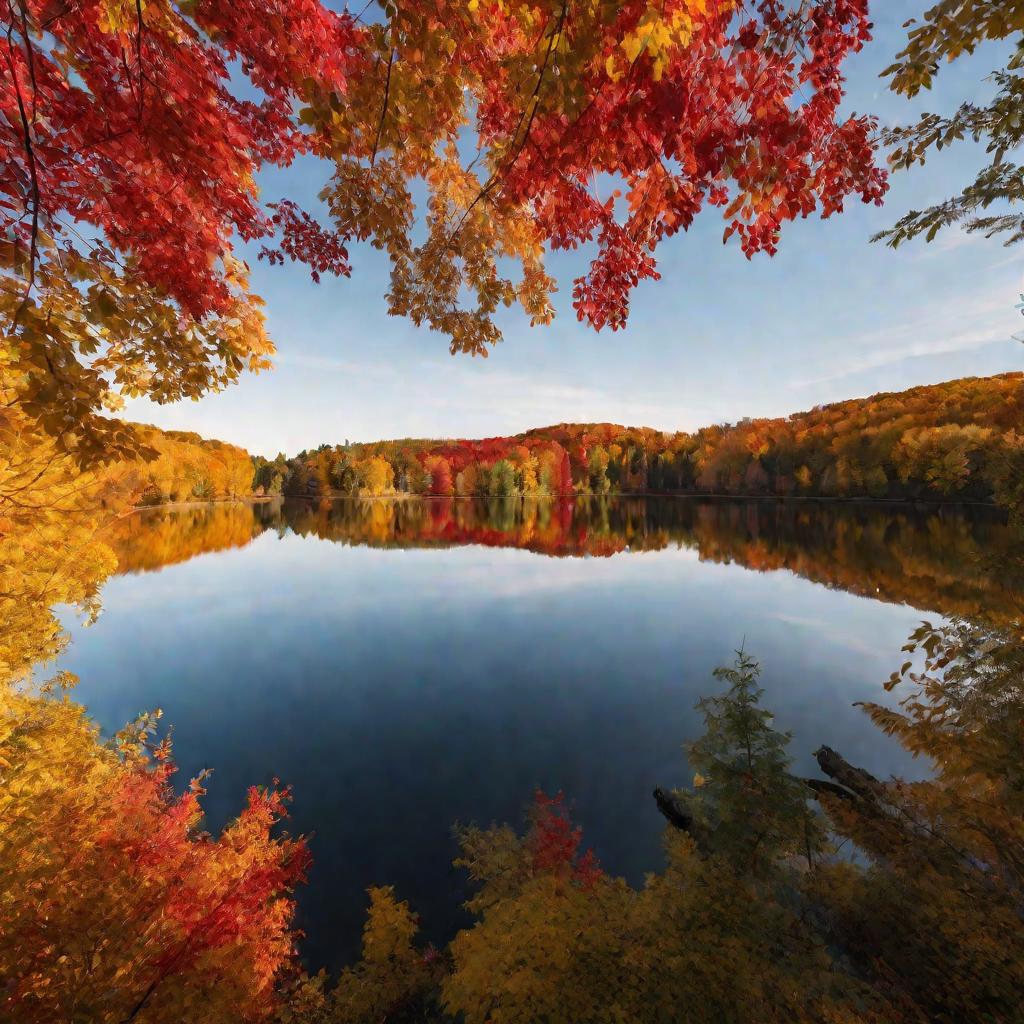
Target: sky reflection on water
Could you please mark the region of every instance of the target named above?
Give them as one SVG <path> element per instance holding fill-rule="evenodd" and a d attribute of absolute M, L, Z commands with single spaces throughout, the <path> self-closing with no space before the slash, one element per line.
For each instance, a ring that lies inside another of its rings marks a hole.
<path fill-rule="evenodd" d="M 969 559 L 998 546 L 1001 527 L 991 517 L 819 506 L 779 513 L 779 506 L 632 499 L 564 510 L 465 508 L 430 509 L 429 501 L 384 514 L 361 503 L 159 511 L 135 518 L 117 545 L 123 565 L 140 569 L 111 579 L 103 592 L 104 614 L 91 629 L 78 629 L 63 664 L 83 679 L 75 694 L 108 732 L 146 708 L 161 707 L 172 727 L 182 782 L 203 767 L 214 768 L 205 804 L 212 829 L 239 811 L 247 786 L 278 778 L 295 788 L 291 832 L 310 833 L 315 866 L 299 904 L 308 961 L 335 967 L 357 950 L 368 885 L 392 883 L 421 915 L 426 936 L 441 941 L 464 919 L 456 908 L 463 890 L 462 873 L 451 867 L 453 822 L 517 821 L 536 788 L 564 791 L 604 867 L 635 882 L 660 863 L 661 825 L 650 790 L 689 781 L 682 745 L 699 733 L 695 701 L 716 687 L 710 672 L 742 644 L 762 662 L 766 704 L 793 735 L 796 770 L 813 773 L 812 751 L 824 742 L 876 774 L 920 772 L 901 749 L 875 729 L 853 702 L 884 697 L 881 684 L 901 661 L 900 646 L 924 615 L 913 606 L 857 596 L 842 585 L 950 613 L 998 592 Z M 621 548 L 608 557 L 543 557 L 540 549 L 583 554 Z M 744 565 L 788 565 L 778 571 L 752 571 Z"/>

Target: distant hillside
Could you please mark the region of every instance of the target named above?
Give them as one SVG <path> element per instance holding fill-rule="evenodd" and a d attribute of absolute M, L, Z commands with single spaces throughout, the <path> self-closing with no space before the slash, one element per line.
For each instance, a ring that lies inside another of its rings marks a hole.
<path fill-rule="evenodd" d="M 256 486 L 266 492 L 298 495 L 359 494 L 372 496 L 403 494 L 516 496 L 664 492 L 719 494 L 995 501 L 1008 506 L 1024 503 L 1024 374 L 1013 373 L 987 378 L 969 378 L 832 404 L 789 416 L 706 427 L 692 434 L 610 424 L 562 424 L 530 430 L 519 435 L 478 440 L 406 439 L 373 443 L 327 446 L 286 459 L 256 459 Z"/>
<path fill-rule="evenodd" d="M 241 447 L 216 440 L 206 439 L 195 433 L 180 431 L 164 431 L 149 425 L 131 424 L 141 443 L 157 453 L 157 457 L 148 461 L 122 462 L 109 466 L 106 471 L 107 476 L 117 477 L 119 494 L 132 496 L 138 503 L 147 505 L 196 500 L 214 500 L 244 497 L 252 493 L 253 461 L 248 452 Z"/>

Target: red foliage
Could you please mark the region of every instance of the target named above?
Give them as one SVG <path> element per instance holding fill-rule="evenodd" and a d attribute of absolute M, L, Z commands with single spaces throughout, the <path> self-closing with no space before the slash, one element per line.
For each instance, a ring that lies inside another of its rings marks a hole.
<path fill-rule="evenodd" d="M 10 28 L 4 47 L 5 72 L 0 78 L 0 192 L 16 200 L 0 209 L 0 227 L 25 241 L 30 230 L 22 211 L 32 205 L 44 227 L 61 217 L 100 232 L 115 249 L 131 256 L 144 281 L 177 300 L 195 318 L 227 308 L 230 273 L 221 262 L 230 252 L 233 233 L 246 240 L 268 234 L 273 226 L 259 204 L 253 176 L 263 163 L 285 165 L 312 146 L 312 137 L 298 132 L 293 107 L 320 91 L 345 94 L 349 74 L 360 65 L 354 46 L 360 34 L 350 17 L 330 13 L 316 0 L 204 0 L 189 6 L 190 22 L 155 4 L 136 8 L 90 0 L 59 6 L 44 0 L 0 0 L 0 16 Z M 235 61 L 263 94 L 262 103 L 237 98 L 230 88 L 229 63 Z M 315 248 L 295 242 L 296 253 L 320 259 Z M 285 214 L 288 222 L 308 232 L 308 225 Z M 325 269 L 338 267 L 336 250 Z"/>
<path fill-rule="evenodd" d="M 269 216 L 259 203 L 253 175 L 266 163 L 282 165 L 307 152 L 373 172 L 384 159 L 396 160 L 396 191 L 457 135 L 462 116 L 471 110 L 482 150 L 494 158 L 479 195 L 465 197 L 458 219 L 490 209 L 498 216 L 526 211 L 537 240 L 560 250 L 597 240 L 598 254 L 572 290 L 576 315 L 596 328 L 624 326 L 634 286 L 658 276 L 653 253 L 663 238 L 687 229 L 706 204 L 724 207 L 727 235 L 738 233 L 744 253 L 774 252 L 785 220 L 840 211 L 849 195 L 879 203 L 886 189 L 885 174 L 875 166 L 870 117 L 841 118 L 842 62 L 868 39 L 867 0 L 814 0 L 810 3 L 672 0 L 583 6 L 484 3 L 456 9 L 442 0 L 408 0 L 380 32 L 311 0 L 202 0 L 186 5 L 0 0 L 7 33 L 0 90 L 0 230 L 24 244 L 62 220 L 98 232 L 114 251 L 100 250 L 111 266 L 127 255 L 144 282 L 176 300 L 195 319 L 228 308 L 232 235 L 251 240 L 281 229 L 282 246 L 263 251 L 276 263 L 286 257 L 307 261 L 315 273 L 348 274 L 347 238 L 352 234 L 392 251 L 404 250 L 411 227 L 396 209 L 384 214 L 362 191 L 331 204 L 337 231 L 328 232 L 286 200 Z M 232 92 L 231 65 L 238 65 L 261 96 L 258 103 Z M 466 88 L 466 107 L 433 91 L 449 73 Z M 402 79 L 408 114 L 388 108 L 392 73 Z M 623 183 L 624 191 L 601 199 L 590 186 L 603 175 Z M 636 46 L 655 22 L 672 42 Z M 456 248 L 463 238 L 453 221 L 447 242 Z M 390 59 L 381 60 L 382 37 L 390 37 Z"/>
<path fill-rule="evenodd" d="M 442 456 L 432 455 L 424 459 L 423 464 L 425 469 L 431 476 L 430 494 L 438 496 L 451 496 L 454 492 L 452 467 L 448 460 Z"/>
<path fill-rule="evenodd" d="M 527 838 L 534 871 L 542 873 L 551 873 L 570 878 L 589 891 L 604 875 L 595 856 L 592 851 L 578 852 L 583 829 L 573 826 L 566 809 L 562 792 L 558 792 L 554 797 L 548 797 L 543 791 L 537 790 L 535 797 L 531 828 Z"/>
<path fill-rule="evenodd" d="M 278 248 L 263 247 L 259 255 L 273 265 L 282 265 L 285 256 L 309 266 L 312 279 L 319 284 L 321 274 L 328 273 L 338 276 L 351 276 L 348 251 L 343 239 L 331 232 L 325 231 L 311 216 L 289 200 L 283 200 L 270 206 L 275 210 L 271 223 L 282 230 L 283 237 Z"/>
<path fill-rule="evenodd" d="M 157 979 L 191 969 L 207 952 L 245 945 L 261 953 L 253 964 L 258 980 L 257 991 L 271 1004 L 274 985 L 290 947 L 288 928 L 292 910 L 291 890 L 304 879 L 311 859 L 304 841 L 273 841 L 270 830 L 286 815 L 288 791 L 250 788 L 246 808 L 220 841 L 194 830 L 202 814 L 198 799 L 204 791 L 197 785 L 175 799 L 169 781 L 174 765 L 165 760 L 153 769 L 140 768 L 127 773 L 113 801 L 106 831 L 97 836 L 97 845 L 107 850 L 112 863 L 127 864 L 140 880 L 140 890 L 154 895 L 136 905 L 139 927 L 149 926 L 156 911 L 165 928 L 173 922 L 174 943 L 156 942 L 149 950 L 149 968 Z"/>
<path fill-rule="evenodd" d="M 843 209 L 844 198 L 855 193 L 865 202 L 880 203 L 887 187 L 884 173 L 873 165 L 872 118 L 839 119 L 843 60 L 870 38 L 866 0 L 823 0 L 803 5 L 800 14 L 780 0 L 754 4 L 709 1 L 704 15 L 695 17 L 689 45 L 673 50 L 666 66 L 655 68 L 656 58 L 646 46 L 627 65 L 619 47 L 649 13 L 647 3 L 623 2 L 606 26 L 601 50 L 609 64 L 597 60 L 583 76 L 579 117 L 567 118 L 560 110 L 536 115 L 528 139 L 504 177 L 503 200 L 532 205 L 540 231 L 553 248 L 574 248 L 597 237 L 599 250 L 588 273 L 575 281 L 573 296 L 578 317 L 596 327 L 625 325 L 631 291 L 641 280 L 658 277 L 652 254 L 661 239 L 689 226 L 705 204 L 725 206 L 726 236 L 738 232 L 745 255 L 775 251 L 782 223 L 820 209 L 824 217 Z M 522 114 L 514 78 L 499 69 L 485 78 L 485 94 L 480 103 L 481 134 L 490 142 L 514 135 Z M 616 196 L 602 201 L 589 185 L 600 172 L 625 179 L 626 220 L 616 220 Z M 695 15 L 697 5 L 671 0 L 661 5 L 660 18 Z M 563 30 L 570 36 L 586 16 L 563 12 Z"/>
<path fill-rule="evenodd" d="M 563 449 L 561 449 L 559 465 L 559 494 L 564 495 L 571 495 L 573 492 L 573 482 L 572 477 L 571 464 L 568 453 Z"/>

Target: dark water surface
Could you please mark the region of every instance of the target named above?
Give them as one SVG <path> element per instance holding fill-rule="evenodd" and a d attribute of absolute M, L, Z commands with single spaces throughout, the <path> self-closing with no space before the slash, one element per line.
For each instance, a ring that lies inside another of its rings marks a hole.
<path fill-rule="evenodd" d="M 367 885 L 390 884 L 420 913 L 426 936 L 443 942 L 462 921 L 462 874 L 451 866 L 453 822 L 518 821 L 535 788 L 564 791 L 604 867 L 635 882 L 660 865 L 661 826 L 650 790 L 690 781 L 682 745 L 701 731 L 693 703 L 716 688 L 710 672 L 742 644 L 762 662 L 765 702 L 792 734 L 796 769 L 813 773 L 812 751 L 824 742 L 875 773 L 921 774 L 898 746 L 874 728 L 854 701 L 885 699 L 882 683 L 901 662 L 900 647 L 920 619 L 996 610 L 1010 598 L 978 564 L 998 557 L 1005 530 L 993 513 L 799 503 L 750 503 L 650 498 L 555 502 L 428 500 L 210 506 L 139 513 L 123 523 L 114 540 L 123 570 L 103 590 L 104 613 L 95 627 L 79 630 L 62 665 L 82 676 L 77 694 L 107 732 L 146 709 L 161 707 L 172 726 L 182 782 L 205 766 L 214 769 L 205 803 L 214 830 L 239 811 L 248 786 L 280 779 L 295 789 L 290 831 L 309 834 L 315 864 L 299 905 L 308 964 L 336 967 L 358 949 Z"/>

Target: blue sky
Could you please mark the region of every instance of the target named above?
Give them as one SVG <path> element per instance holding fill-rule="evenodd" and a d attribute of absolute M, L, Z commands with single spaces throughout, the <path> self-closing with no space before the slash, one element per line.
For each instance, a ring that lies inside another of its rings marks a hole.
<path fill-rule="evenodd" d="M 571 307 L 571 283 L 582 267 L 581 253 L 551 257 L 548 265 L 559 281 L 556 321 L 549 328 L 532 328 L 513 309 L 499 319 L 506 339 L 485 359 L 448 355 L 446 338 L 386 314 L 387 261 L 366 246 L 353 249 L 353 277 L 314 284 L 300 265 L 269 268 L 248 251 L 255 290 L 266 299 L 269 329 L 278 347 L 275 368 L 202 400 L 160 408 L 142 400 L 128 403 L 126 416 L 165 427 L 198 431 L 270 455 L 335 442 L 409 436 L 488 437 L 561 421 L 607 421 L 682 430 L 743 417 L 785 414 L 830 401 L 952 379 L 1024 368 L 1024 347 L 1011 336 L 1024 327 L 1015 305 L 1024 286 L 1024 251 L 960 232 L 941 233 L 933 243 L 913 242 L 894 252 L 867 239 L 906 211 L 943 198 L 972 178 L 986 158 L 981 148 L 962 143 L 914 171 L 897 175 L 882 210 L 854 201 L 843 215 L 786 225 L 778 255 L 745 260 L 735 239 L 723 247 L 720 213 L 708 209 L 689 232 L 661 244 L 658 255 L 662 279 L 637 288 L 628 329 L 596 333 L 578 323 Z M 901 46 L 903 22 L 924 10 L 924 0 L 875 0 L 875 40 L 849 62 L 849 111 L 874 112 L 886 123 L 907 123 L 923 111 L 950 111 L 962 97 L 983 98 L 992 87 L 983 80 L 1004 55 L 993 45 L 942 69 L 935 90 L 912 101 L 890 95 L 878 75 Z M 289 196 L 312 210 L 330 168 L 308 161 L 260 178 L 266 200 Z"/>

